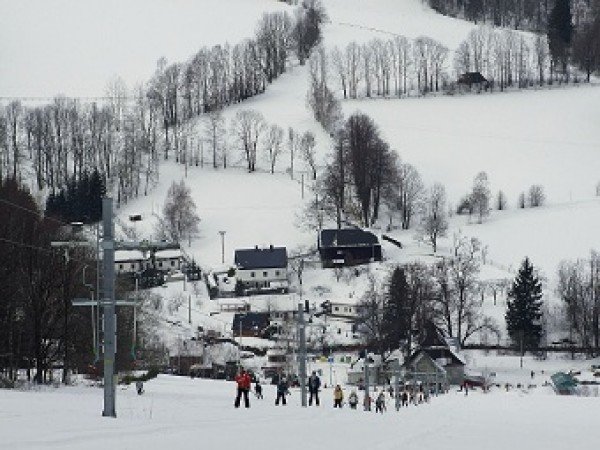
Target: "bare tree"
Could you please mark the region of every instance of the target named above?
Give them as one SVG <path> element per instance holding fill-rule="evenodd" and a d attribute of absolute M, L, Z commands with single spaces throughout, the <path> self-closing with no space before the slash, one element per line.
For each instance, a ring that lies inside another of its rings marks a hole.
<path fill-rule="evenodd" d="M 530 207 L 538 207 L 543 205 L 545 201 L 545 196 L 543 186 L 539 185 L 532 185 L 528 191 L 528 202 Z"/>
<path fill-rule="evenodd" d="M 232 124 L 232 133 L 236 138 L 238 146 L 245 156 L 249 172 L 254 172 L 256 168 L 257 151 L 258 143 L 263 131 L 266 127 L 264 119 L 260 112 L 253 110 L 241 110 L 237 112 Z"/>
<path fill-rule="evenodd" d="M 406 163 L 400 163 L 398 173 L 399 173 L 398 196 L 397 205 L 401 215 L 401 223 L 402 229 L 410 229 L 412 219 L 417 210 L 423 195 L 423 184 L 420 176 L 416 168 L 410 164 Z"/>
<path fill-rule="evenodd" d="M 216 169 L 218 165 L 218 157 L 223 145 L 223 139 L 225 132 L 225 121 L 220 110 L 216 109 L 205 115 L 204 128 L 204 135 L 205 141 L 209 144 L 212 151 L 212 160 L 213 168 Z"/>
<path fill-rule="evenodd" d="M 313 181 L 317 179 L 316 151 L 315 149 L 316 143 L 315 138 L 313 133 L 307 130 L 301 137 L 299 143 L 299 149 L 305 161 L 311 169 L 313 177 Z"/>
<path fill-rule="evenodd" d="M 187 238 L 189 242 L 197 235 L 200 219 L 196 212 L 196 206 L 191 194 L 191 190 L 182 179 L 179 183 L 173 182 L 168 191 L 160 220 L 158 231 L 161 236 L 167 235 L 167 237 L 177 242 Z"/>
<path fill-rule="evenodd" d="M 446 195 L 444 186 L 439 183 L 435 183 L 429 191 L 423 203 L 420 228 L 422 233 L 431 244 L 435 254 L 437 248 L 437 241 L 440 236 L 445 236 L 448 228 Z"/>
<path fill-rule="evenodd" d="M 283 149 L 283 137 L 284 133 L 282 128 L 275 124 L 272 124 L 269 129 L 268 133 L 265 140 L 265 149 L 268 155 L 270 166 L 271 174 L 275 173 L 274 172 L 276 163 L 278 156 L 282 153 Z"/>
<path fill-rule="evenodd" d="M 472 206 L 478 217 L 478 222 L 482 223 L 485 217 L 489 215 L 490 195 L 491 197 L 488 178 L 486 172 L 479 172 L 475 178 L 470 198 L 472 202 Z"/>
<path fill-rule="evenodd" d="M 503 210 L 507 209 L 507 201 L 506 196 L 502 190 L 499 190 L 496 199 L 496 209 L 500 211 Z"/>

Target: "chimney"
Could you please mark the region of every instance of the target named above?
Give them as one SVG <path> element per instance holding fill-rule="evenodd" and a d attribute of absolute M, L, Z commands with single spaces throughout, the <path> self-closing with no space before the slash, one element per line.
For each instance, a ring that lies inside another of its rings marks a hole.
<path fill-rule="evenodd" d="M 255 245 L 255 250 L 258 250 L 258 245 Z"/>
<path fill-rule="evenodd" d="M 272 244 L 271 243 L 269 247 L 270 251 L 273 251 L 273 247 L 274 248 Z"/>

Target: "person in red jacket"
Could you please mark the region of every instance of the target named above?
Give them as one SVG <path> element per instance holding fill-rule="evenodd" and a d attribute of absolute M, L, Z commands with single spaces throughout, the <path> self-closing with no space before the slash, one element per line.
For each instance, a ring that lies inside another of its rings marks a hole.
<path fill-rule="evenodd" d="M 251 385 L 251 379 L 248 373 L 242 368 L 239 373 L 235 378 L 237 385 L 237 395 L 234 404 L 235 408 L 239 408 L 242 395 L 244 396 L 245 407 L 248 408 L 250 407 L 249 398 L 249 392 Z"/>

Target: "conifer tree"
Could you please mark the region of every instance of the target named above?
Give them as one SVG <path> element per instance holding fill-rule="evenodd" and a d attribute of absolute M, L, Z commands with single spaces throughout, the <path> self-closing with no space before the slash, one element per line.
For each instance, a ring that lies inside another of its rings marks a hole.
<path fill-rule="evenodd" d="M 571 9 L 571 4 L 570 0 L 556 0 L 555 4 L 549 16 L 548 31 L 548 40 L 550 52 L 554 61 L 562 63 L 563 72 L 566 71 L 571 43 L 574 29 L 573 29 Z"/>
<path fill-rule="evenodd" d="M 409 295 L 409 288 L 405 271 L 402 267 L 396 267 L 393 271 L 389 281 L 388 294 L 385 302 L 383 316 L 383 333 L 384 339 L 387 349 L 395 349 L 399 347 L 402 341 L 406 340 L 410 332 L 409 304 L 410 300 Z"/>
<path fill-rule="evenodd" d="M 532 265 L 527 257 L 523 262 L 508 294 L 509 299 L 505 316 L 508 333 L 514 344 L 523 344 L 523 349 L 533 349 L 538 347 L 542 333 L 541 319 L 542 315 L 542 286 L 538 276 L 535 273 Z"/>

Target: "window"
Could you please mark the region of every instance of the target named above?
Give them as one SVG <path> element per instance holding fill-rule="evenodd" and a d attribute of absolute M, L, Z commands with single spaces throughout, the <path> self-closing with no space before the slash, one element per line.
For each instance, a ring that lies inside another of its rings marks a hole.
<path fill-rule="evenodd" d="M 159 267 L 162 268 L 163 267 L 163 263 L 161 260 L 159 263 Z"/>
<path fill-rule="evenodd" d="M 275 276 L 279 276 L 280 275 L 280 271 L 278 270 L 275 271 Z"/>
<path fill-rule="evenodd" d="M 348 307 L 344 307 L 344 312 L 348 312 Z"/>
<path fill-rule="evenodd" d="M 263 271 L 263 277 L 267 278 L 266 277 L 268 276 L 268 272 L 267 271 Z"/>
<path fill-rule="evenodd" d="M 123 264 L 119 264 L 119 270 L 123 270 Z"/>
<path fill-rule="evenodd" d="M 334 309 L 337 313 L 339 311 L 339 307 L 335 306 L 337 307 L 334 307 Z"/>
<path fill-rule="evenodd" d="M 135 268 L 135 264 L 134 263 L 130 264 L 131 271 L 132 270 L 136 269 Z"/>
<path fill-rule="evenodd" d="M 250 272 L 250 277 L 254 278 L 255 276 L 255 272 Z"/>
<path fill-rule="evenodd" d="M 171 266 L 174 267 L 175 266 L 175 262 L 173 259 L 171 262 Z"/>

